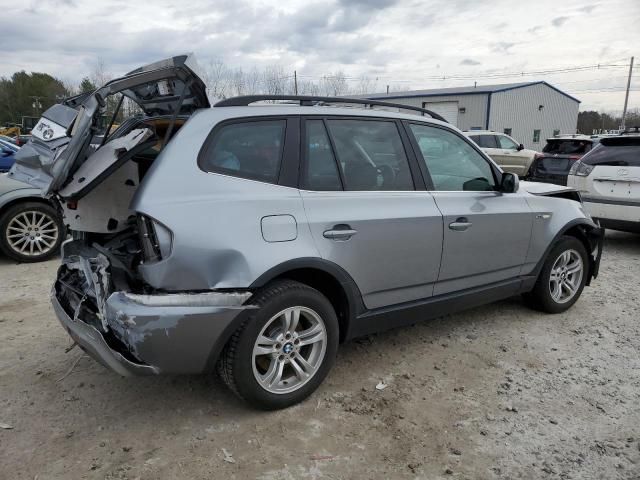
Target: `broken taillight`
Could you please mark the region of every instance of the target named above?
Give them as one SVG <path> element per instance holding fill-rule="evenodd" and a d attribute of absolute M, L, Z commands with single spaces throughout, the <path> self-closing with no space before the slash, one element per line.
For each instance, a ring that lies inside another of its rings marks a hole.
<path fill-rule="evenodd" d="M 138 215 L 138 228 L 141 246 L 143 251 L 145 263 L 150 262 L 158 261 L 168 257 L 170 255 L 172 243 L 172 233 L 168 228 L 151 218 L 143 215 Z"/>

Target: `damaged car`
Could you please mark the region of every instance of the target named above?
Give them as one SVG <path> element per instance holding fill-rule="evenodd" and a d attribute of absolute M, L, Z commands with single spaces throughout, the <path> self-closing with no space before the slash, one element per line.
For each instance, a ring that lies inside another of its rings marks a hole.
<path fill-rule="evenodd" d="M 293 96 L 256 96 L 228 98 L 211 107 L 192 56 L 181 55 L 137 69 L 93 92 L 49 108 L 33 130 L 33 138 L 20 151 L 10 175 L 40 189 L 43 195 L 58 203 L 73 236 L 62 245 L 62 261 L 51 294 L 56 315 L 73 340 L 94 358 L 120 375 L 218 373 L 235 394 L 261 409 L 283 408 L 301 401 L 319 386 L 333 365 L 339 342 L 521 294 L 531 307 L 555 314 L 571 307 L 598 272 L 603 232 L 584 210 L 578 193 L 565 187 L 520 183 L 515 175 L 504 172 L 457 129 L 429 110 L 368 100 Z M 142 114 L 126 119 L 96 146 L 97 125 L 110 97 L 135 102 Z"/>

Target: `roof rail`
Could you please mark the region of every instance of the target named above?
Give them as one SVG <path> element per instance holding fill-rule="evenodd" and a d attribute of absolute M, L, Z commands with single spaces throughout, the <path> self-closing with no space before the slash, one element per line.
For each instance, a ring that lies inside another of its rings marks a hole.
<path fill-rule="evenodd" d="M 301 106 L 312 106 L 318 104 L 340 103 L 349 104 L 359 104 L 367 106 L 382 106 L 410 110 L 419 112 L 424 116 L 425 113 L 434 119 L 448 123 L 442 116 L 432 111 L 418 107 L 400 104 L 382 101 L 358 98 L 334 97 L 291 95 L 247 95 L 228 98 L 217 102 L 214 107 L 246 106 L 259 101 L 272 100 L 282 100 L 299 101 Z"/>
<path fill-rule="evenodd" d="M 620 134 L 620 135 L 631 134 L 635 134 L 640 133 L 640 126 L 633 126 L 629 127 L 626 127 L 625 130 L 621 131 Z"/>

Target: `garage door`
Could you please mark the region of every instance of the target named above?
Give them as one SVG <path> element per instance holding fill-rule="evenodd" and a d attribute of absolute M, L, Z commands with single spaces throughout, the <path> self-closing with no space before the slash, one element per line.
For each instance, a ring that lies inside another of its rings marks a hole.
<path fill-rule="evenodd" d="M 446 101 L 444 102 L 423 102 L 423 107 L 436 113 L 440 115 L 446 119 L 450 123 L 455 126 L 457 126 L 458 110 L 458 101 Z"/>

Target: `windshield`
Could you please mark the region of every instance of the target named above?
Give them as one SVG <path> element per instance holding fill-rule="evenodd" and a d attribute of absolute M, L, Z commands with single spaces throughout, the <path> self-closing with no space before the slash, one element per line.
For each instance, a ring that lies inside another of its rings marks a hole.
<path fill-rule="evenodd" d="M 544 153 L 561 154 L 583 154 L 589 151 L 591 148 L 592 143 L 590 141 L 571 139 L 561 140 L 548 140 L 543 150 Z"/>

